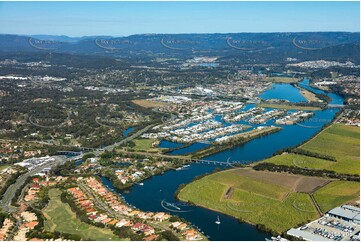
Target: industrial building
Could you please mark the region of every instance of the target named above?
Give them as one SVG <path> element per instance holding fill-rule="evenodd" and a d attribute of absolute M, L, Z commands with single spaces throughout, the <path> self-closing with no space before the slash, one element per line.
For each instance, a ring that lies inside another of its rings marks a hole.
<path fill-rule="evenodd" d="M 339 207 L 334 208 L 327 212 L 324 216 L 301 227 L 297 228 L 293 228 L 287 231 L 287 234 L 303 240 L 310 241 L 360 241 L 360 208 L 354 206 L 348 205 L 344 205 Z"/>

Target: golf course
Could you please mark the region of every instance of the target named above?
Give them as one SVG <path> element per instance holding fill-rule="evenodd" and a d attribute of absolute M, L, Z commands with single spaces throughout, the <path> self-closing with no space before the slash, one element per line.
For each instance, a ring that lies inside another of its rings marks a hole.
<path fill-rule="evenodd" d="M 50 200 L 48 205 L 44 208 L 43 212 L 46 219 L 44 223 L 45 229 L 52 232 L 57 231 L 72 234 L 76 234 L 80 236 L 85 240 L 99 240 L 103 241 L 110 240 L 120 240 L 120 238 L 113 234 L 113 232 L 109 229 L 96 227 L 85 223 L 79 220 L 68 204 L 62 203 L 60 197 L 61 191 L 57 189 L 52 189 L 48 191 Z"/>

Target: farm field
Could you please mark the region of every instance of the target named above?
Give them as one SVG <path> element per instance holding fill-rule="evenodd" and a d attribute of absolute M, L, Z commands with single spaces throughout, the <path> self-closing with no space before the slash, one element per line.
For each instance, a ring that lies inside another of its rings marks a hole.
<path fill-rule="evenodd" d="M 46 218 L 44 225 L 45 229 L 49 231 L 57 231 L 65 233 L 74 234 L 81 236 L 85 240 L 120 240 L 120 238 L 114 235 L 110 229 L 100 228 L 87 224 L 79 220 L 71 209 L 69 205 L 61 202 L 60 197 L 61 191 L 57 189 L 51 189 L 49 192 L 49 196 L 50 200 L 48 205 L 44 208 L 43 213 Z"/>
<path fill-rule="evenodd" d="M 256 106 L 267 108 L 285 109 L 288 110 L 297 110 L 312 111 L 321 110 L 321 108 L 317 107 L 307 106 L 303 106 L 291 105 L 285 104 L 267 103 L 261 103 Z"/>
<path fill-rule="evenodd" d="M 333 181 L 315 192 L 314 196 L 323 213 L 333 208 L 344 204 L 353 200 L 359 199 L 360 195 L 360 188 L 358 182 L 342 181 Z"/>
<path fill-rule="evenodd" d="M 258 224 L 277 233 L 280 233 L 292 227 L 318 217 L 316 209 L 307 193 L 326 184 L 329 180 L 321 178 L 309 177 L 264 171 L 255 171 L 249 168 L 241 168 L 220 172 L 204 177 L 189 184 L 182 189 L 178 195 L 178 198 L 183 201 L 189 201 L 195 204 L 233 216 L 243 221 L 253 224 Z"/>
<path fill-rule="evenodd" d="M 360 158 L 360 151 L 359 147 L 360 143 L 359 137 L 360 131 L 358 127 L 342 125 L 340 124 L 335 124 L 323 130 L 323 131 L 315 137 L 300 147 L 302 149 L 324 155 L 329 155 L 334 156 L 337 160 L 336 162 L 312 157 L 295 154 L 285 154 L 272 157 L 261 162 L 266 162 L 281 165 L 298 166 L 303 168 L 324 169 L 337 172 L 338 173 L 355 174 L 359 174 L 360 166 L 359 162 Z"/>

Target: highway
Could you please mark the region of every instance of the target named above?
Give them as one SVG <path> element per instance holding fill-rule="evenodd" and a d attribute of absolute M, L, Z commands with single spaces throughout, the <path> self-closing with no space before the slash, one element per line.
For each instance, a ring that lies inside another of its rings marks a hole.
<path fill-rule="evenodd" d="M 54 167 L 58 165 L 62 164 L 69 160 L 72 160 L 80 158 L 78 157 L 65 158 L 64 156 L 53 156 L 54 159 L 55 157 L 55 162 L 50 162 L 39 166 L 32 170 L 31 170 L 24 174 L 19 177 L 15 183 L 9 186 L 0 202 L 0 208 L 5 211 L 7 212 L 11 212 L 15 210 L 17 209 L 15 208 L 10 205 L 12 200 L 15 195 L 16 191 L 22 187 L 27 178 L 36 174 L 40 172 L 45 168 Z"/>

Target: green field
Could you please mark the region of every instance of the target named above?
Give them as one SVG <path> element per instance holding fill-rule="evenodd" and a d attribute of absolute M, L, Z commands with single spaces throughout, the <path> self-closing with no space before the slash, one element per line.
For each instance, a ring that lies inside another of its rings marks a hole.
<path fill-rule="evenodd" d="M 249 223 L 263 225 L 267 228 L 278 233 L 282 232 L 301 223 L 317 218 L 317 212 L 308 194 L 295 192 L 289 187 L 280 185 L 283 174 L 275 174 L 280 177 L 278 184 L 260 179 L 247 177 L 232 170 L 220 172 L 207 176 L 188 185 L 180 191 L 178 198 L 183 201 L 189 201 L 201 206 L 227 214 Z M 232 186 L 232 193 L 231 197 L 227 197 L 227 193 Z"/>
<path fill-rule="evenodd" d="M 334 171 L 339 173 L 354 174 L 360 174 L 360 139 L 359 141 L 360 130 L 358 127 L 339 124 L 334 124 L 327 128 L 315 137 L 300 147 L 305 150 L 315 152 L 321 154 L 334 156 L 337 160 L 336 162 L 295 154 L 285 154 L 272 157 L 263 161 L 265 162 L 283 165 L 298 166 L 303 168 L 324 169 Z"/>
<path fill-rule="evenodd" d="M 315 198 L 322 211 L 322 212 L 326 212 L 331 209 L 338 206 L 342 205 L 353 200 L 359 199 L 360 195 L 360 185 L 358 182 L 342 181 L 334 181 L 323 187 L 315 192 L 314 195 Z"/>
<path fill-rule="evenodd" d="M 266 77 L 265 80 L 266 81 L 278 83 L 296 83 L 300 80 L 299 79 L 290 77 Z"/>
<path fill-rule="evenodd" d="M 153 148 L 152 145 L 155 141 L 151 139 L 136 139 L 132 141 L 136 144 L 135 145 L 133 148 L 134 150 L 139 151 L 145 151 L 160 150 L 157 148 Z"/>
<path fill-rule="evenodd" d="M 268 108 L 285 109 L 290 110 L 299 110 L 312 111 L 321 110 L 321 108 L 317 107 L 308 106 L 304 106 L 290 105 L 286 104 L 268 103 L 261 103 L 257 106 L 261 107 Z"/>
<path fill-rule="evenodd" d="M 81 236 L 85 240 L 98 240 L 102 241 L 111 240 L 120 240 L 120 238 L 114 235 L 110 229 L 103 228 L 99 228 L 85 223 L 76 218 L 75 214 L 71 209 L 69 205 L 61 202 L 60 197 L 61 191 L 57 189 L 51 189 L 49 192 L 49 196 L 50 200 L 48 205 L 43 211 L 46 220 L 44 224 L 45 229 L 49 231 L 57 231 L 65 233 L 74 234 Z"/>

